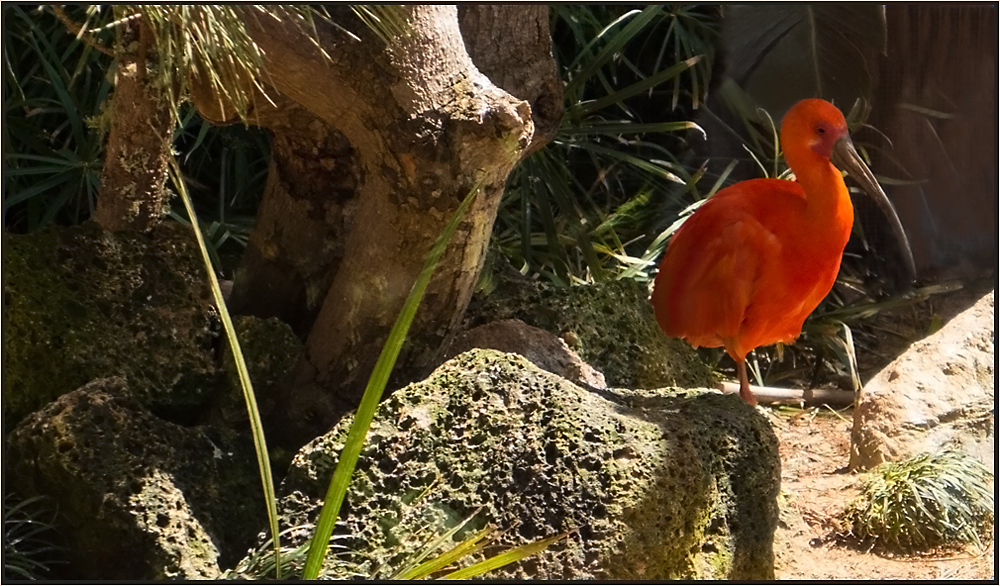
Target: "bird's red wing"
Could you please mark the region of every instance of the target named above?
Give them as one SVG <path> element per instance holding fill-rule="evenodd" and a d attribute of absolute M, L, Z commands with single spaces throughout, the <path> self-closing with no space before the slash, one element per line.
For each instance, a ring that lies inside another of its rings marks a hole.
<path fill-rule="evenodd" d="M 652 301 L 658 322 L 668 335 L 685 339 L 694 346 L 714 347 L 725 346 L 730 352 L 742 356 L 751 349 L 740 336 L 749 309 L 757 298 L 762 277 L 782 254 L 782 245 L 773 228 L 760 223 L 762 202 L 759 194 L 766 191 L 771 204 L 780 203 L 774 200 L 789 199 L 788 205 L 795 206 L 795 200 L 801 198 L 794 182 L 773 180 L 760 180 L 743 183 L 718 193 L 685 222 L 671 240 L 655 282 Z"/>

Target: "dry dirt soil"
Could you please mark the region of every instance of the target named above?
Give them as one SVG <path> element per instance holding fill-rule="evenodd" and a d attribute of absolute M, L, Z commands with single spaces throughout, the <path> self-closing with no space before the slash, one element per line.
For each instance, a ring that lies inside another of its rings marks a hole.
<path fill-rule="evenodd" d="M 781 517 L 775 539 L 776 577 L 781 580 L 995 580 L 994 543 L 985 544 L 983 550 L 943 551 L 923 556 L 891 557 L 872 552 L 837 537 L 842 511 L 859 493 L 859 475 L 846 472 L 849 456 L 852 413 L 848 409 L 836 412 L 827 407 L 807 409 L 767 408 L 779 440 L 782 465 Z"/>
<path fill-rule="evenodd" d="M 837 411 L 824 407 L 801 409 L 785 407 L 767 407 L 780 445 L 782 467 L 781 516 L 775 540 L 776 578 L 784 580 L 990 580 L 996 583 L 994 543 L 987 543 L 982 550 L 941 551 L 919 556 L 891 556 L 877 553 L 838 537 L 845 528 L 842 524 L 842 511 L 860 492 L 860 475 L 847 472 L 853 414 L 850 408 Z M 948 321 L 996 286 L 996 273 L 991 271 L 981 278 L 954 292 L 933 296 L 922 302 L 879 313 L 856 328 L 859 367 L 863 382 L 868 380 L 914 342 Z"/>

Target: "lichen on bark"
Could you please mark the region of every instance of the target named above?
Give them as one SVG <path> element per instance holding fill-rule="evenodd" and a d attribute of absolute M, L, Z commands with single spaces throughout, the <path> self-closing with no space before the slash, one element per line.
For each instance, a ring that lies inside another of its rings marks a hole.
<path fill-rule="evenodd" d="M 146 57 L 156 58 L 146 53 L 150 32 L 139 20 L 122 24 L 122 42 L 115 77 L 115 89 L 107 115 L 110 128 L 101 178 L 101 186 L 93 219 L 107 230 L 115 231 L 128 229 L 143 232 L 150 230 L 160 222 L 169 209 L 170 192 L 166 186 L 171 136 L 175 122 L 169 94 L 153 83 L 147 71 Z"/>

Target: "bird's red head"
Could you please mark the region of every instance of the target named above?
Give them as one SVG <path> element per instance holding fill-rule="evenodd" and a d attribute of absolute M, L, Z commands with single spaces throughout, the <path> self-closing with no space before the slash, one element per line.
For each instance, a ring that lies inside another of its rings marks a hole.
<path fill-rule="evenodd" d="M 847 136 L 848 130 L 846 120 L 838 108 L 825 100 L 817 99 L 806 99 L 795 104 L 783 117 L 781 129 L 781 142 L 786 151 L 786 159 L 790 147 L 806 147 L 816 154 L 829 159 L 838 140 Z"/>

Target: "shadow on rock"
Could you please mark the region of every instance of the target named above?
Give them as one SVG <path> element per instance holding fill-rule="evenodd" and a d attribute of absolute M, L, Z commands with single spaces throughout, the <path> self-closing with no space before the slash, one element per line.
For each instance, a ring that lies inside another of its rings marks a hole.
<path fill-rule="evenodd" d="M 780 469 L 776 439 L 766 419 L 737 399 L 708 391 L 589 391 L 541 370 L 517 355 L 473 349 L 440 366 L 428 379 L 396 392 L 380 406 L 356 471 L 336 533 L 343 551 L 330 553 L 325 572 L 329 577 L 371 576 L 378 567 L 386 577 L 422 546 L 429 534 L 440 535 L 479 509 L 475 522 L 452 538 L 458 541 L 489 523 L 502 531 L 503 542 L 466 560 L 470 564 L 501 549 L 569 531 L 571 536 L 538 555 L 493 572 L 489 578 L 544 579 L 718 579 L 763 580 L 774 578 L 772 542 L 777 522 Z M 315 522 L 350 424 L 349 416 L 329 433 L 311 442 L 296 456 L 280 492 L 283 527 Z M 300 544 L 310 533 L 304 528 L 292 541 Z"/>

